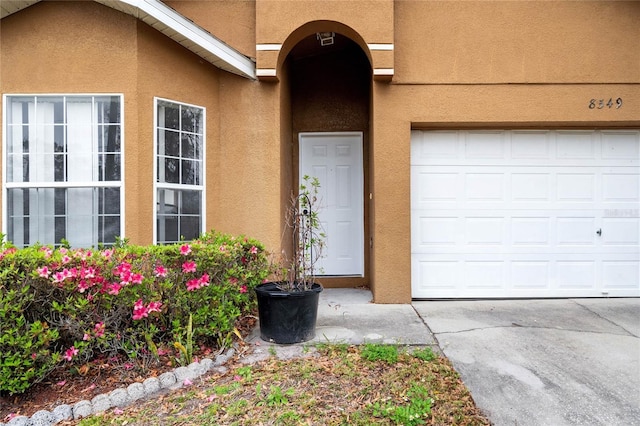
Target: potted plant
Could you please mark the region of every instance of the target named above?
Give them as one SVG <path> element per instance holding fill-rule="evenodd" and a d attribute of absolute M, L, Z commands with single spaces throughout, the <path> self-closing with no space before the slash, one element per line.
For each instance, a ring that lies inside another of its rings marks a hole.
<path fill-rule="evenodd" d="M 260 333 L 263 340 L 281 344 L 289 344 L 307 341 L 314 338 L 319 295 L 323 288 L 316 280 L 315 270 L 317 262 L 322 256 L 322 252 L 325 242 L 325 235 L 322 231 L 318 213 L 320 201 L 318 195 L 320 185 L 317 178 L 304 175 L 298 195 L 292 194 L 289 207 L 286 214 L 285 221 L 293 241 L 292 251 L 288 256 L 284 252 L 276 270 L 282 275 L 280 280 L 263 283 L 255 288 L 258 304 Z"/>

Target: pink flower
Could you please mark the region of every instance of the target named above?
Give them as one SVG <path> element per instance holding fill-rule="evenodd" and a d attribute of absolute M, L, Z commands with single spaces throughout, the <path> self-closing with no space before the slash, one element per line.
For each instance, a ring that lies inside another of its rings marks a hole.
<path fill-rule="evenodd" d="M 139 300 L 135 302 L 133 310 L 133 317 L 132 315 L 133 320 L 139 320 L 143 318 L 148 316 L 148 312 L 147 308 L 143 305 L 142 299 L 137 299 Z"/>
<path fill-rule="evenodd" d="M 88 341 L 92 338 L 91 337 L 88 333 L 84 333 L 83 339 L 84 341 Z"/>
<path fill-rule="evenodd" d="M 32 360 L 36 360 L 37 356 L 37 355 L 36 353 L 32 353 L 31 356 Z"/>
<path fill-rule="evenodd" d="M 107 249 L 103 251 L 102 250 L 101 255 L 107 260 L 111 258 L 114 252 L 114 250 L 112 249 Z"/>
<path fill-rule="evenodd" d="M 109 285 L 109 289 L 108 293 L 114 295 L 118 295 L 122 287 L 122 285 L 118 283 L 113 283 Z"/>
<path fill-rule="evenodd" d="M 43 266 L 42 268 L 38 268 L 37 271 L 39 276 L 44 278 L 48 278 L 49 277 L 51 272 L 49 270 L 47 266 Z"/>
<path fill-rule="evenodd" d="M 155 276 L 158 277 L 166 277 L 167 273 L 168 272 L 166 268 L 161 265 L 157 265 L 155 269 Z"/>
<path fill-rule="evenodd" d="M 206 273 L 205 272 L 199 280 L 202 287 L 203 286 L 208 286 L 209 284 L 209 275 Z"/>
<path fill-rule="evenodd" d="M 184 273 L 195 272 L 196 270 L 196 263 L 192 261 L 187 261 L 189 262 L 184 262 L 182 266 L 182 269 Z"/>
<path fill-rule="evenodd" d="M 160 302 L 150 302 L 147 306 L 147 310 L 149 313 L 154 312 L 159 312 L 161 311 L 162 303 Z"/>
<path fill-rule="evenodd" d="M 249 251 L 252 254 L 257 254 L 258 252 L 258 250 L 256 246 L 252 246 Z"/>
<path fill-rule="evenodd" d="M 63 264 L 65 264 L 69 263 L 72 259 L 68 255 L 64 255 L 61 260 Z"/>
<path fill-rule="evenodd" d="M 133 369 L 134 365 L 132 363 L 126 362 L 128 363 L 123 364 L 123 366 L 125 370 L 129 370 Z"/>
<path fill-rule="evenodd" d="M 104 335 L 105 331 L 105 326 L 104 322 L 98 322 L 100 323 L 96 323 L 94 327 L 94 332 L 96 336 L 97 337 L 101 337 Z"/>
<path fill-rule="evenodd" d="M 68 361 L 70 361 L 72 360 L 74 356 L 78 354 L 78 350 L 73 346 L 71 347 L 65 351 L 65 355 L 62 357 Z"/>
<path fill-rule="evenodd" d="M 128 263 L 123 261 L 116 267 L 115 272 L 117 274 L 121 276 L 126 275 L 126 274 L 131 272 L 131 264 Z"/>
<path fill-rule="evenodd" d="M 225 245 L 221 245 L 219 249 L 221 251 L 219 252 L 224 252 L 226 251 L 226 247 Z"/>
<path fill-rule="evenodd" d="M 85 278 L 95 278 L 96 271 L 94 267 L 89 267 L 85 268 L 83 267 L 80 271 L 80 277 Z"/>
<path fill-rule="evenodd" d="M 193 382 L 191 380 L 187 379 L 185 379 L 183 383 L 184 386 L 189 386 L 193 384 Z"/>
<path fill-rule="evenodd" d="M 142 283 L 143 277 L 143 275 L 138 273 L 133 273 L 135 274 L 131 274 L 130 278 L 131 280 L 130 282 L 134 284 L 138 284 Z"/>
<path fill-rule="evenodd" d="M 200 288 L 201 282 L 200 284 L 200 279 L 190 279 L 186 284 L 187 290 L 190 291 L 194 291 Z"/>
<path fill-rule="evenodd" d="M 89 283 L 85 280 L 81 280 L 78 285 L 77 288 L 80 293 L 82 293 L 90 287 Z"/>
<path fill-rule="evenodd" d="M 187 255 L 191 253 L 191 247 L 189 244 L 185 244 L 180 247 L 180 253 L 183 255 Z"/>
<path fill-rule="evenodd" d="M 63 272 L 59 272 L 61 271 L 54 273 L 53 278 L 53 282 L 56 283 L 60 283 L 66 279 L 66 274 Z"/>
<path fill-rule="evenodd" d="M 247 293 L 247 287 L 246 285 L 242 285 L 239 290 L 240 293 Z"/>
<path fill-rule="evenodd" d="M 45 258 L 49 258 L 52 254 L 52 249 L 48 247 L 43 247 L 40 249 L 43 253 L 44 251 Z"/>

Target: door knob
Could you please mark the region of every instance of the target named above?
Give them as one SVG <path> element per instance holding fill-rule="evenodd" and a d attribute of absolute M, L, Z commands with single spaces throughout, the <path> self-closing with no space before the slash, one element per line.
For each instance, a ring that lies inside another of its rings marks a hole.
<path fill-rule="evenodd" d="M 600 236 L 602 235 L 602 229 L 598 229 L 596 232 L 597 235 Z"/>

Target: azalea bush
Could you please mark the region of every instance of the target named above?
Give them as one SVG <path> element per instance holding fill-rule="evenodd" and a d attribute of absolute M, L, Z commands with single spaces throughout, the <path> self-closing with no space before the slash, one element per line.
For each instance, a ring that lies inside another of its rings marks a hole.
<path fill-rule="evenodd" d="M 142 247 L 119 242 L 115 247 L 95 250 L 40 246 L 17 249 L 4 242 L 0 249 L 0 392 L 19 393 L 46 377 L 53 368 L 62 366 L 77 370 L 93 359 L 121 357 L 140 363 L 151 363 L 164 351 L 191 347 L 197 342 L 212 347 L 223 348 L 231 343 L 234 335 L 239 335 L 236 325 L 241 317 L 252 313 L 255 307 L 254 287 L 262 282 L 269 274 L 269 264 L 263 245 L 252 239 L 210 232 L 189 243 Z"/>

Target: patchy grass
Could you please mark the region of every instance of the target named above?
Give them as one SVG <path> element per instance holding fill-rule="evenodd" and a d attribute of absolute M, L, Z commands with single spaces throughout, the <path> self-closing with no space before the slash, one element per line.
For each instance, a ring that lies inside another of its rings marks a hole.
<path fill-rule="evenodd" d="M 307 357 L 283 361 L 274 357 L 252 365 L 244 365 L 236 360 L 224 374 L 211 374 L 197 380 L 190 386 L 138 403 L 122 411 L 111 410 L 106 413 L 79 421 L 60 423 L 66 425 L 90 426 L 95 425 L 295 425 L 301 424 L 324 425 L 369 425 L 373 424 L 434 425 L 486 425 L 491 424 L 476 407 L 472 397 L 447 359 L 435 355 L 428 349 L 420 349 L 411 353 L 401 348 L 378 345 L 355 346 L 339 345 L 323 345 L 311 350 Z"/>

